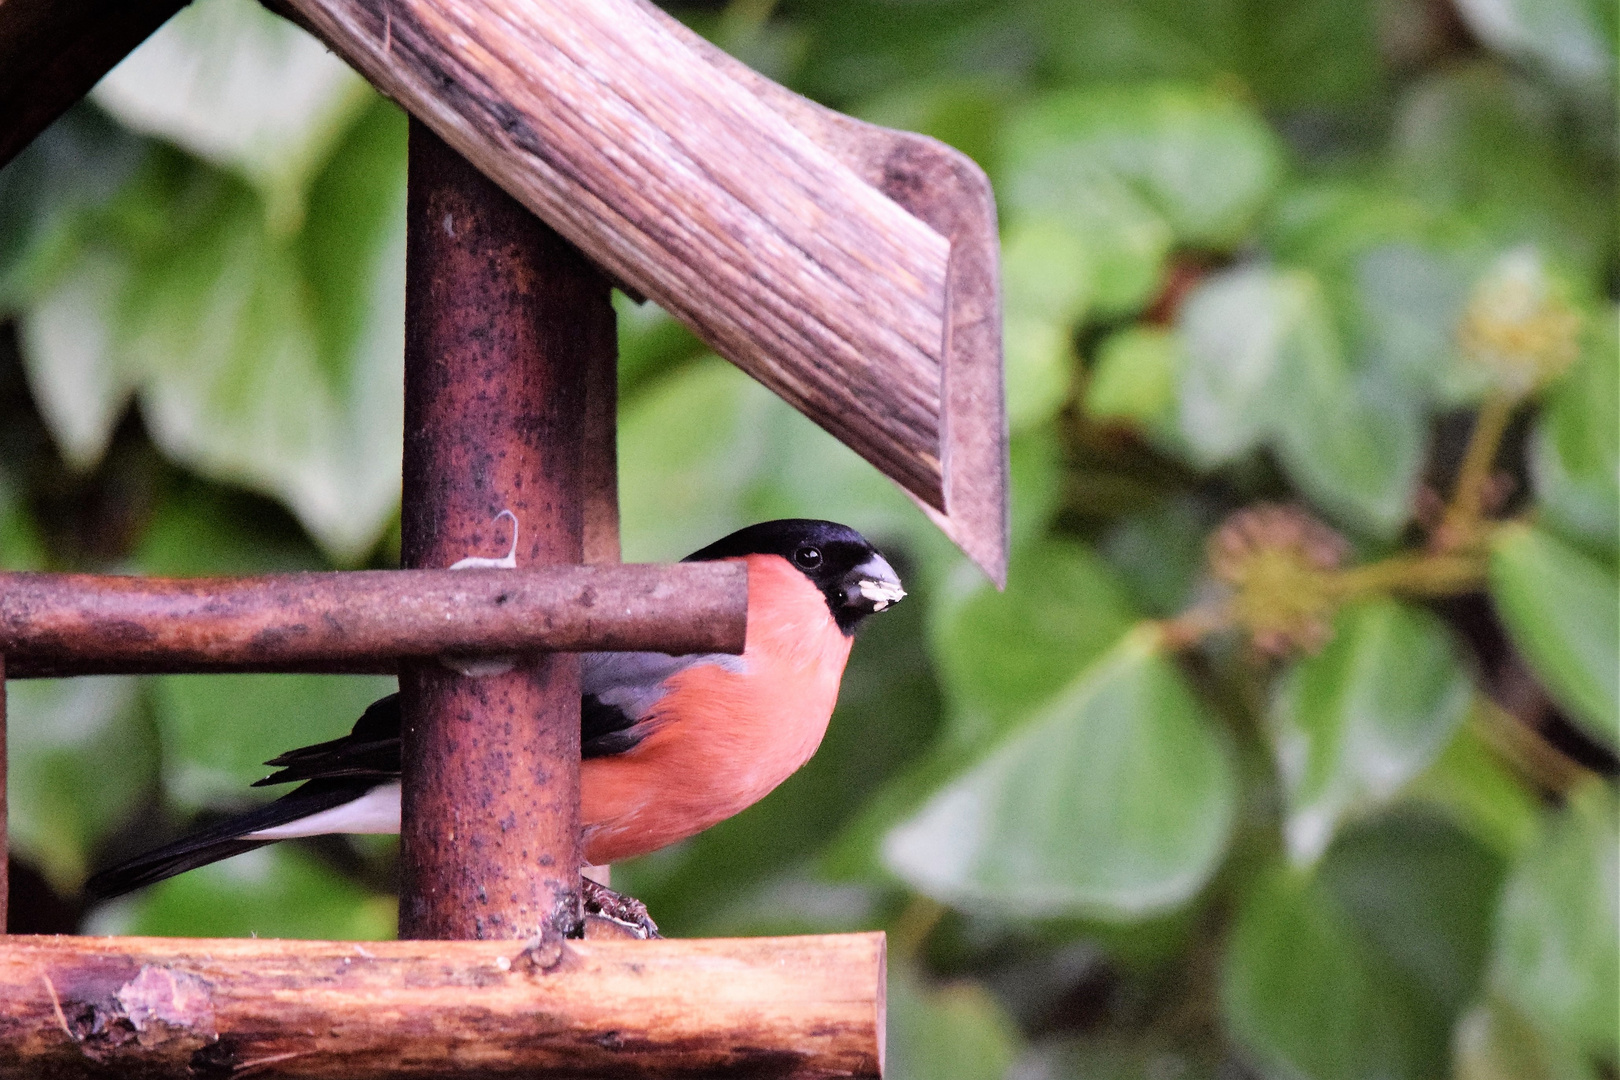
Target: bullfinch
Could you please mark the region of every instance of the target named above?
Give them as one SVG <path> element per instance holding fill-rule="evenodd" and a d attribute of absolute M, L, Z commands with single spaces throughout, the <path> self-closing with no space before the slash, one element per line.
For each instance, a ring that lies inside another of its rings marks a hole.
<path fill-rule="evenodd" d="M 813 756 L 828 725 L 856 629 L 866 617 L 895 603 L 906 595 L 892 566 L 860 533 L 841 524 L 789 518 L 746 527 L 688 556 L 685 561 L 740 560 L 748 565 L 747 633 L 744 653 L 677 656 L 655 652 L 589 653 L 581 655 L 581 811 L 584 856 L 589 864 L 609 864 L 661 849 L 735 815 L 766 795 Z M 278 840 L 331 833 L 398 833 L 400 825 L 401 721 L 397 694 L 369 706 L 346 737 L 283 753 L 266 764 L 279 770 L 254 786 L 303 783 L 273 802 L 104 871 L 86 883 L 92 896 L 111 897 Z"/>

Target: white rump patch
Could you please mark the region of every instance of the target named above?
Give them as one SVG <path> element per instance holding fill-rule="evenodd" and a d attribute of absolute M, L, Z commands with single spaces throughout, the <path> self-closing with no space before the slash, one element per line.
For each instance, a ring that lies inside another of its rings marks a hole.
<path fill-rule="evenodd" d="M 398 833 L 400 829 L 401 787 L 399 781 L 374 787 L 354 800 L 285 824 L 249 833 L 247 839 L 273 840 L 338 833 Z"/>

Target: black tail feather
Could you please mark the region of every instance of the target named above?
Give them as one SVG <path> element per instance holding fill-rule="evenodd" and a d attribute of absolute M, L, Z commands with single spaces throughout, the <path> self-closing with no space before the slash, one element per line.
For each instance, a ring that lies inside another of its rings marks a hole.
<path fill-rule="evenodd" d="M 108 899 L 163 880 L 189 870 L 276 842 L 246 838 L 253 832 L 292 822 L 353 800 L 375 786 L 376 781 L 317 780 L 305 784 L 273 802 L 97 873 L 85 885 L 86 894 L 95 899 Z"/>

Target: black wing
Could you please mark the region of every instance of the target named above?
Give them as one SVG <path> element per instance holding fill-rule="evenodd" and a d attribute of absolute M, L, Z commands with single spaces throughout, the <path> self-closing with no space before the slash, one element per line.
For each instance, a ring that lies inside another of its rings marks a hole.
<path fill-rule="evenodd" d="M 296 821 L 354 800 L 377 785 L 376 780 L 313 780 L 267 805 L 225 821 L 96 874 L 86 882 L 85 890 L 93 898 L 107 899 L 162 880 L 168 877 L 275 842 L 274 840 L 249 839 L 247 834 Z"/>
<path fill-rule="evenodd" d="M 279 770 L 254 784 L 259 787 L 304 781 L 301 786 L 275 801 L 99 873 L 85 884 L 89 895 L 108 899 L 200 866 L 275 842 L 248 838 L 251 833 L 289 823 L 351 801 L 379 785 L 396 781 L 401 773 L 400 710 L 397 693 L 378 700 L 365 711 L 347 736 L 287 752 L 265 763 Z M 601 653 L 582 656 L 581 746 L 583 759 L 610 756 L 632 749 L 647 733 L 643 720 L 661 694 L 663 681 L 676 672 L 701 661 L 737 665 L 741 658 L 729 656 L 675 657 L 658 653 Z"/>

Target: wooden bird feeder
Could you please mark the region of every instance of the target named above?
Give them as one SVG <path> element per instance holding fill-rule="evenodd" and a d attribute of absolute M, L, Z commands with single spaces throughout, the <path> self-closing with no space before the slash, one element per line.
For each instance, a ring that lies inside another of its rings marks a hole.
<path fill-rule="evenodd" d="M 0 938 L 0 1076 L 367 1076 L 468 1074 L 876 1076 L 883 1070 L 883 935 L 727 940 L 579 939 L 579 685 L 574 650 L 742 651 L 746 576 L 737 564 L 618 566 L 613 284 L 657 301 L 712 346 L 891 476 L 999 584 L 1006 563 L 1006 466 L 994 205 L 985 177 L 968 159 L 931 139 L 869 126 L 817 106 L 748 70 L 642 0 L 274 0 L 269 6 L 311 31 L 410 113 L 402 570 L 194 581 L 41 574 L 0 574 L 0 675 L 12 678 L 120 672 L 397 671 L 404 715 L 400 938 L 393 943 L 50 937 Z M 0 165 L 10 158 L 181 6 L 174 0 L 0 0 Z M 517 569 L 448 570 L 462 556 L 505 547 L 504 509 L 518 520 Z M 512 671 L 474 680 L 437 662 L 444 653 L 517 655 Z"/>

